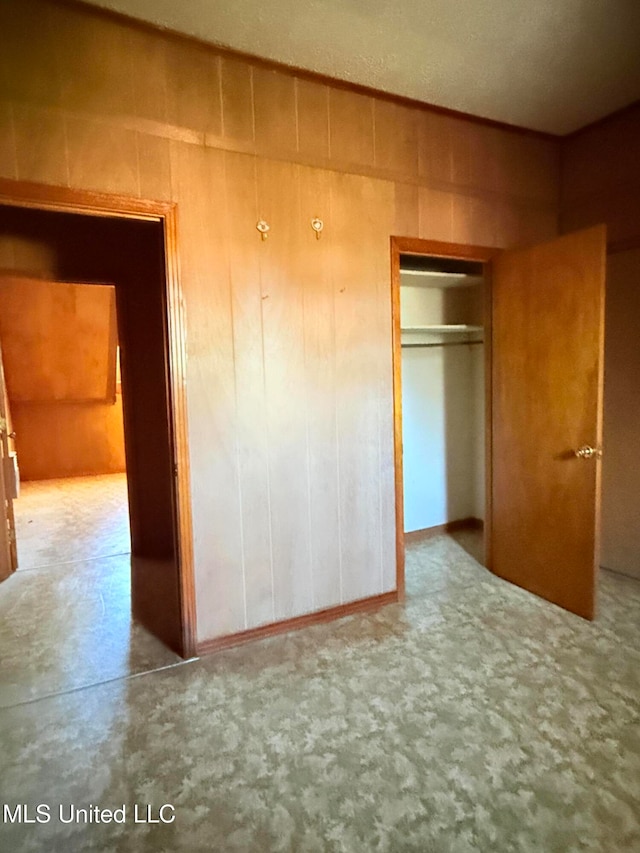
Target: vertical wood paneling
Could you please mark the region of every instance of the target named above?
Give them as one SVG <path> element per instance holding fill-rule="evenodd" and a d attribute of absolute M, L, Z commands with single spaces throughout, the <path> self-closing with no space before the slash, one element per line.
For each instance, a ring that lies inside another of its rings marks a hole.
<path fill-rule="evenodd" d="M 430 189 L 422 186 L 419 189 L 419 237 L 425 239 L 452 241 L 453 225 L 453 194 Z"/>
<path fill-rule="evenodd" d="M 229 272 L 232 296 L 233 341 L 237 416 L 236 429 L 241 506 L 243 554 L 242 569 L 248 628 L 274 620 L 271 545 L 269 481 L 262 319 L 262 295 L 260 278 L 261 238 L 255 227 L 258 218 L 256 192 L 256 158 L 247 155 L 227 154 L 225 158 L 226 186 L 226 214 L 229 238 Z"/>
<path fill-rule="evenodd" d="M 23 180 L 68 185 L 68 170 L 66 136 L 63 114 L 59 111 L 28 105 L 16 104 L 14 108 L 14 126 L 18 173 L 19 180 Z"/>
<path fill-rule="evenodd" d="M 124 24 L 103 18 L 94 18 L 85 15 L 79 10 L 53 4 L 50 8 L 52 41 L 55 49 L 56 73 L 60 88 L 60 105 L 74 112 L 87 112 L 95 114 L 124 115 L 134 114 L 135 108 L 133 77 L 133 65 L 128 28 Z"/>
<path fill-rule="evenodd" d="M 223 130 L 224 138 L 240 140 L 246 142 L 254 142 L 254 128 L 252 82 L 251 78 L 252 68 L 247 63 L 222 56 L 221 63 L 222 108 Z"/>
<path fill-rule="evenodd" d="M 7 102 L 0 102 L 0 176 L 11 179 L 17 179 L 17 168 L 16 145 L 15 141 L 13 117 L 11 104 Z"/>
<path fill-rule="evenodd" d="M 166 63 L 167 83 L 167 110 L 168 120 L 172 124 L 217 136 L 221 135 L 222 124 L 219 70 L 220 59 L 204 47 L 191 42 L 173 40 L 167 43 Z"/>
<path fill-rule="evenodd" d="M 321 161 L 329 157 L 329 91 L 327 86 L 307 80 L 297 79 L 296 84 L 297 117 L 298 125 L 298 147 L 301 154 L 310 158 L 318 157 Z"/>
<path fill-rule="evenodd" d="M 640 105 L 634 107 L 565 141 L 563 146 L 562 177 L 561 229 L 566 233 L 576 228 L 603 222 L 607 223 L 609 244 L 619 248 L 636 244 L 640 235 L 640 167 L 637 154 L 640 144 Z"/>
<path fill-rule="evenodd" d="M 495 206 L 496 228 L 495 245 L 501 248 L 520 247 L 530 245 L 550 239 L 558 234 L 558 213 L 554 210 L 524 208 L 513 203 L 503 203 Z"/>
<path fill-rule="evenodd" d="M 417 185 L 413 184 L 395 183 L 395 213 L 393 230 L 393 234 L 396 236 L 418 237 L 419 233 L 419 189 Z"/>
<path fill-rule="evenodd" d="M 494 186 L 498 191 L 538 201 L 557 204 L 559 195 L 559 172 L 560 166 L 559 147 L 550 145 L 546 141 L 493 129 L 498 139 L 497 148 L 499 156 L 494 159 L 494 171 L 496 175 Z"/>
<path fill-rule="evenodd" d="M 418 111 L 389 101 L 375 100 L 375 165 L 381 169 L 390 170 L 409 177 L 418 176 Z"/>
<path fill-rule="evenodd" d="M 421 114 L 419 122 L 419 173 L 421 177 L 431 180 L 445 182 L 451 181 L 452 173 L 452 151 L 451 138 L 454 121 L 451 117 L 426 111 Z"/>
<path fill-rule="evenodd" d="M 193 506 L 194 554 L 196 569 L 196 602 L 199 639 L 242 630 L 245 625 L 245 610 L 241 571 L 242 564 L 240 510 L 237 462 L 234 364 L 224 196 L 224 162 L 223 153 L 173 142 L 171 147 L 174 194 L 180 206 L 179 237 L 182 282 L 187 301 L 188 393 L 192 489 L 195 497 Z"/>
<path fill-rule="evenodd" d="M 291 76 L 256 66 L 253 73 L 253 82 L 256 146 L 259 151 L 270 154 L 297 151 L 297 137 L 295 87 L 295 79 Z"/>
<path fill-rule="evenodd" d="M 374 165 L 373 102 L 371 98 L 347 90 L 331 88 L 329 97 L 330 121 L 330 148 L 331 158 L 335 163 L 344 164 Z"/>
<path fill-rule="evenodd" d="M 332 183 L 332 219 L 335 237 L 332 243 L 332 265 L 336 304 L 336 362 L 338 429 L 338 459 L 342 564 L 342 599 L 348 601 L 379 593 L 382 587 L 379 419 L 380 348 L 390 344 L 390 327 L 388 341 L 380 338 L 378 295 L 379 256 L 388 257 L 388 247 L 378 245 L 376 221 L 381 215 L 380 207 L 384 200 L 380 192 L 381 183 L 371 179 L 335 174 Z"/>
<path fill-rule="evenodd" d="M 462 187 L 477 189 L 492 190 L 496 188 L 498 170 L 505 159 L 504 153 L 501 149 L 501 130 L 462 120 L 456 120 L 451 134 L 452 152 L 452 182 Z"/>
<path fill-rule="evenodd" d="M 4 97 L 21 101 L 52 105 L 60 103 L 60 91 L 55 52 L 56 37 L 51 22 L 51 8 L 36 0 L 24 0 L 24 2 L 0 2 L 0 33 L 2 37 L 2 48 L 0 52 L 0 94 Z"/>
<path fill-rule="evenodd" d="M 451 240 L 456 243 L 489 246 L 495 245 L 496 239 L 496 226 L 495 205 L 485 199 L 479 197 L 462 195 L 453 195 L 452 200 L 452 227 Z"/>
<path fill-rule="evenodd" d="M 304 356 L 309 472 L 309 490 L 310 548 L 313 597 L 312 605 L 315 610 L 340 604 L 340 551 L 336 403 L 336 372 L 334 296 L 330 263 L 334 237 L 334 225 L 331 211 L 330 172 L 300 167 L 300 209 L 297 217 L 298 231 L 297 271 L 303 290 L 304 332 Z M 316 216 L 324 221 L 324 230 L 318 240 L 309 223 Z"/>
<path fill-rule="evenodd" d="M 268 438 L 271 533 L 273 564 L 275 619 L 281 619 L 309 611 L 312 605 L 309 516 L 309 497 L 306 407 L 307 403 L 304 368 L 303 283 L 297 278 L 298 228 L 296 213 L 299 209 L 298 167 L 291 164 L 260 160 L 258 164 L 258 197 L 260 214 L 271 226 L 268 239 L 261 243 L 261 272 L 266 408 L 265 415 Z"/>
<path fill-rule="evenodd" d="M 396 527 L 393 387 L 392 310 L 390 238 L 394 219 L 394 185 L 387 182 L 376 182 L 372 202 L 373 217 L 369 222 L 368 238 L 370 242 L 365 254 L 371 267 L 369 275 L 376 284 L 376 303 L 377 315 L 374 327 L 377 346 L 375 365 L 377 380 L 378 414 L 378 471 L 377 475 L 380 505 L 379 530 L 380 558 L 380 592 L 387 592 L 396 588 Z"/>
<path fill-rule="evenodd" d="M 167 200 L 171 199 L 171 177 L 170 144 L 167 139 L 147 134 L 137 133 L 137 141 L 139 176 L 139 189 L 141 198 Z"/>
<path fill-rule="evenodd" d="M 137 196 L 139 192 L 138 158 L 136 133 L 116 125 L 106 124 L 97 120 L 67 116 L 66 123 L 67 146 L 69 162 L 69 182 L 72 187 Z"/>
<path fill-rule="evenodd" d="M 132 78 L 135 115 L 160 122 L 166 122 L 168 118 L 167 87 L 167 49 L 165 40 L 159 39 L 152 34 L 141 30 L 133 29 L 129 32 L 129 47 L 132 58 Z"/>

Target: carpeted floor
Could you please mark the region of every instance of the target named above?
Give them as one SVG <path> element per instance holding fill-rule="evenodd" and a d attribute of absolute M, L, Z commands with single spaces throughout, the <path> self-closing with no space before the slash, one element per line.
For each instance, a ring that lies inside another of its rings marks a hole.
<path fill-rule="evenodd" d="M 0 711 L 2 762 L 0 789 L 2 803 L 48 804 L 53 818 L 46 824 L 0 826 L 0 849 L 14 851 L 190 851 L 396 853 L 415 851 L 422 853 L 550 853 L 639 851 L 640 845 L 640 582 L 602 573 L 600 616 L 590 624 L 492 576 L 472 559 L 468 543 L 441 536 L 412 546 L 407 556 L 409 603 L 278 637 L 168 669 L 71 692 Z M 126 823 L 62 824 L 58 818 L 58 805 L 83 807 L 126 808 Z M 134 824 L 134 804 L 142 811 L 169 803 L 176 810 L 174 823 Z"/>
<path fill-rule="evenodd" d="M 180 663 L 178 656 L 131 618 L 131 563 L 126 475 L 118 474 L 23 483 L 15 506 L 19 567 L 17 572 L 0 585 L 0 708 Z"/>
<path fill-rule="evenodd" d="M 129 527 L 126 473 L 22 482 L 20 496 L 14 503 L 19 566 L 18 571 L 129 553 L 131 549 Z"/>

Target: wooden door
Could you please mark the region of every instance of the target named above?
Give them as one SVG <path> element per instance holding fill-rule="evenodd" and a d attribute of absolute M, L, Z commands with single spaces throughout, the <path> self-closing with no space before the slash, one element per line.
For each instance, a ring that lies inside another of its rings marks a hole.
<path fill-rule="evenodd" d="M 492 569 L 498 575 L 585 618 L 593 619 L 599 538 L 600 447 L 602 426 L 602 405 L 606 236 L 602 225 L 527 249 L 503 252 L 492 264 L 493 327 L 492 332 L 493 529 L 492 538 Z"/>
<path fill-rule="evenodd" d="M 14 496 L 12 471 L 13 461 L 10 456 L 10 448 L 9 444 L 11 431 L 1 348 L 0 349 L 0 506 L 3 510 L 0 522 L 0 581 L 5 580 L 17 567 L 17 555 L 13 506 L 13 500 Z"/>

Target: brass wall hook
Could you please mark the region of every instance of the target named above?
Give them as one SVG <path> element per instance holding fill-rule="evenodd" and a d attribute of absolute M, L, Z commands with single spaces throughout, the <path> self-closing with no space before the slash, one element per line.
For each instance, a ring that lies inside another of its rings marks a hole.
<path fill-rule="evenodd" d="M 259 220 L 256 225 L 256 229 L 260 232 L 261 238 L 264 242 L 267 238 L 270 227 L 268 223 L 263 220 Z"/>
<path fill-rule="evenodd" d="M 311 228 L 315 231 L 316 237 L 319 241 L 322 230 L 324 229 L 324 224 L 321 219 L 316 217 L 311 220 Z"/>

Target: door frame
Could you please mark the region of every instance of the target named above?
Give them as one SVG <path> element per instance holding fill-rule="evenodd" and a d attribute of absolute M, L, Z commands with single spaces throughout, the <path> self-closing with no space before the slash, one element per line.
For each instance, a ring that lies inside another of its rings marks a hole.
<path fill-rule="evenodd" d="M 416 238 L 391 236 L 390 240 L 391 246 L 391 288 L 394 445 L 396 543 L 396 582 L 399 601 L 405 599 L 404 479 L 403 474 L 401 344 L 400 299 L 400 254 L 425 255 L 478 262 L 484 265 L 485 375 L 485 518 L 484 522 L 485 566 L 490 569 L 492 560 L 492 417 L 491 395 L 492 367 L 491 330 L 492 304 L 491 299 L 491 261 L 502 250 L 483 246 L 461 244 Z"/>
<path fill-rule="evenodd" d="M 166 308 L 166 330 L 165 354 L 168 370 L 168 414 L 172 435 L 172 446 L 175 476 L 173 489 L 176 503 L 175 517 L 178 567 L 180 581 L 181 655 L 187 659 L 196 653 L 196 620 L 192 517 L 186 393 L 186 327 L 179 267 L 177 217 L 177 204 L 166 201 L 154 201 L 130 197 L 0 178 L 0 204 L 46 211 L 72 213 L 93 216 L 158 222 L 162 225 L 165 253 L 164 297 Z"/>

